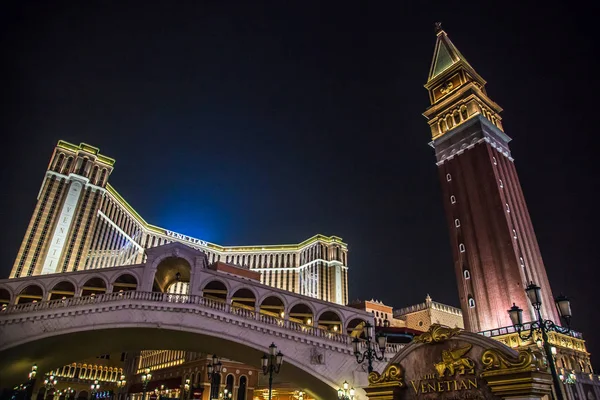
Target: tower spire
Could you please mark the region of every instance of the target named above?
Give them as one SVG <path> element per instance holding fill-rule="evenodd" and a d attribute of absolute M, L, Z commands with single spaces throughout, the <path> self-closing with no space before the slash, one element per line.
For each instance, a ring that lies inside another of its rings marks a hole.
<path fill-rule="evenodd" d="M 446 32 L 442 29 L 441 22 L 437 22 L 435 25 L 435 29 L 437 38 L 434 50 L 434 53 L 428 77 L 428 83 L 452 67 L 460 65 L 470 70 L 470 72 L 475 73 L 480 80 L 485 84 L 485 81 L 476 73 L 474 69 L 456 47 L 449 38 Z"/>

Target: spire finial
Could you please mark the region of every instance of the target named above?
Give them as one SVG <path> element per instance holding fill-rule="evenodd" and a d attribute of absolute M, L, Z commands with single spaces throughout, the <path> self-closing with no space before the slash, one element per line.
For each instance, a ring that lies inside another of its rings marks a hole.
<path fill-rule="evenodd" d="M 435 32 L 436 34 L 440 32 L 441 30 L 442 32 L 442 23 L 440 22 L 435 22 Z"/>

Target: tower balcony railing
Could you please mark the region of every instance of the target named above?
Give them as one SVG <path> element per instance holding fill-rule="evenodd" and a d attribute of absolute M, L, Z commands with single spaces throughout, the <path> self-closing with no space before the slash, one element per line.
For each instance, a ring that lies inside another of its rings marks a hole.
<path fill-rule="evenodd" d="M 508 327 L 503 327 L 490 330 L 479 332 L 479 334 L 490 338 L 498 336 L 506 335 L 515 333 L 518 333 L 514 326 L 506 326 Z M 582 333 L 576 331 L 570 330 L 567 335 L 577 339 L 583 339 Z M 530 329 L 531 326 L 530 323 L 525 323 L 522 330 L 526 331 Z"/>
<path fill-rule="evenodd" d="M 281 328 L 339 343 L 350 347 L 352 338 L 345 333 L 333 332 L 313 326 L 306 325 L 269 315 L 245 308 L 233 306 L 224 301 L 212 299 L 197 295 L 177 294 L 158 292 L 133 291 L 106 293 L 97 295 L 70 297 L 70 298 L 11 305 L 0 310 L 0 316 L 14 314 L 35 312 L 81 306 L 131 300 L 161 303 L 180 304 L 184 307 L 195 307 L 208 309 L 236 316 L 248 320 L 254 320 L 266 325 L 277 326 Z M 403 346 L 399 344 L 388 344 L 386 353 L 397 353 Z"/>

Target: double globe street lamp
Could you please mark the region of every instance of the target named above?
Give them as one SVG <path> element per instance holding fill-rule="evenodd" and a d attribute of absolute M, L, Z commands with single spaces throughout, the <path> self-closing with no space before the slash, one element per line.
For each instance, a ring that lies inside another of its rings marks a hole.
<path fill-rule="evenodd" d="M 210 393 L 209 400 L 215 399 L 219 397 L 219 388 L 216 382 L 216 377 L 221 375 L 222 364 L 218 357 L 214 354 L 212 358 L 212 364 L 207 364 L 207 370 L 211 389 Z"/>
<path fill-rule="evenodd" d="M 97 393 L 100 388 L 100 384 L 99 384 L 98 380 L 95 380 L 93 384 L 91 384 L 90 389 L 91 387 L 92 398 L 96 398 L 97 397 Z"/>
<path fill-rule="evenodd" d="M 368 322 L 366 322 L 363 328 L 363 333 L 365 337 L 366 350 L 361 351 L 361 341 L 359 338 L 355 338 L 352 342 L 354 354 L 358 363 L 362 364 L 366 359 L 368 363 L 368 374 L 374 370 L 372 364 L 374 360 L 382 361 L 384 358 L 387 341 L 387 337 L 383 334 L 374 335 L 374 327 Z"/>
<path fill-rule="evenodd" d="M 265 353 L 261 359 L 262 370 L 264 375 L 269 375 L 269 395 L 268 400 L 271 400 L 272 396 L 272 391 L 273 373 L 279 373 L 281 366 L 283 362 L 283 354 L 277 350 L 277 346 L 273 343 L 269 347 L 269 357 Z"/>
<path fill-rule="evenodd" d="M 144 373 L 141 377 L 142 389 L 143 387 L 143 393 L 142 400 L 145 400 L 146 396 L 146 392 L 148 384 L 150 381 L 152 377 L 152 375 L 150 371 L 150 368 L 145 368 Z"/>
<path fill-rule="evenodd" d="M 551 371 L 555 393 L 557 400 L 563 400 L 562 390 L 554 359 L 553 349 L 550 345 L 547 332 L 556 332 L 569 335 L 570 331 L 571 308 L 569 299 L 561 295 L 555 299 L 556 306 L 560 317 L 564 319 L 567 325 L 566 328 L 555 324 L 553 321 L 543 319 L 541 312 L 542 301 L 541 288 L 532 282 L 526 287 L 525 291 L 530 302 L 536 311 L 537 315 L 537 320 L 530 323 L 528 329 L 526 329 L 523 320 L 523 310 L 514 303 L 510 310 L 508 311 L 511 321 L 521 340 L 525 341 L 531 339 L 536 334 L 541 334 L 542 338 L 542 345 Z"/>
<path fill-rule="evenodd" d="M 342 388 L 338 388 L 338 399 L 343 400 L 354 400 L 355 396 L 355 390 L 352 386 L 350 389 L 348 382 L 344 381 Z"/>
<path fill-rule="evenodd" d="M 58 381 L 54 375 L 49 375 L 44 381 L 44 389 L 45 387 L 44 396 L 44 400 L 46 399 L 48 392 L 51 389 L 58 383 Z"/>

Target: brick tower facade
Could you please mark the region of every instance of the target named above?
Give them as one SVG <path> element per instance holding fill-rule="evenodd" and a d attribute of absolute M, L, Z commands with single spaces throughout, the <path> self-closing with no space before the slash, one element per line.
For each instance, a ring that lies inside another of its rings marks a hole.
<path fill-rule="evenodd" d="M 523 290 L 531 280 L 543 288 L 543 315 L 555 321 L 559 321 L 548 279 L 508 143 L 512 139 L 504 133 L 500 115 L 502 109 L 486 95 L 485 82 L 456 48 L 443 30 L 439 29 L 428 80 L 425 86 L 429 93 L 431 105 L 424 114 L 430 126 L 439 174 L 450 235 L 461 306 L 467 330 L 478 332 L 511 325 L 507 310 L 515 303 L 525 309 L 524 318 L 533 317 L 533 311 Z"/>

